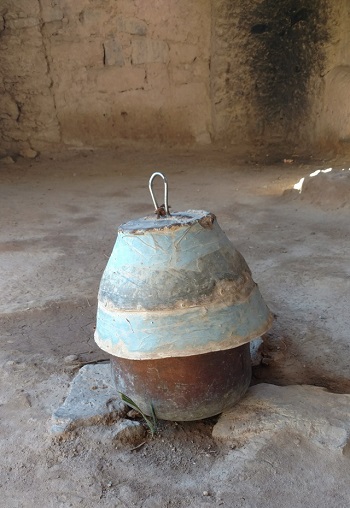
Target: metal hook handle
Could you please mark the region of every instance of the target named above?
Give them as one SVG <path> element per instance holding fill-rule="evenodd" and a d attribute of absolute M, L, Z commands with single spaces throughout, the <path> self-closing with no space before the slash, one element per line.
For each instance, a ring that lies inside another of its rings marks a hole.
<path fill-rule="evenodd" d="M 155 213 L 157 213 L 157 219 L 161 216 L 167 215 L 169 216 L 170 215 L 168 203 L 168 183 L 167 178 L 163 174 L 159 172 L 156 172 L 151 175 L 149 182 L 149 189 L 155 209 Z M 160 176 L 163 179 L 164 183 L 164 204 L 160 206 L 158 204 L 155 198 L 152 186 L 153 182 L 153 181 L 156 176 Z"/>

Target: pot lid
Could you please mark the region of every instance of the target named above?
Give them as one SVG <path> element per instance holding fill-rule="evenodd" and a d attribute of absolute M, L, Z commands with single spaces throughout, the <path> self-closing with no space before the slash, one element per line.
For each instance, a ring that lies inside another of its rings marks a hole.
<path fill-rule="evenodd" d="M 190 210 L 183 212 L 174 212 L 170 215 L 163 216 L 157 219 L 155 216 L 148 216 L 130 221 L 121 225 L 118 229 L 119 232 L 131 232 L 157 230 L 168 229 L 173 227 L 190 226 L 198 222 L 198 223 L 204 227 L 211 227 L 215 219 L 215 215 L 210 212 L 202 210 Z"/>
<path fill-rule="evenodd" d="M 198 222 L 201 226 L 211 228 L 216 216 L 210 212 L 202 210 L 190 210 L 183 212 L 174 212 L 170 213 L 168 202 L 168 183 L 166 177 L 162 173 L 156 172 L 150 177 L 149 184 L 149 188 L 155 209 L 154 215 L 147 216 L 129 221 L 121 225 L 118 229 L 119 232 L 130 232 L 134 233 L 153 230 L 159 230 L 168 229 L 173 227 L 190 226 Z M 164 204 L 159 206 L 154 195 L 152 184 L 155 177 L 160 176 L 164 182 Z"/>

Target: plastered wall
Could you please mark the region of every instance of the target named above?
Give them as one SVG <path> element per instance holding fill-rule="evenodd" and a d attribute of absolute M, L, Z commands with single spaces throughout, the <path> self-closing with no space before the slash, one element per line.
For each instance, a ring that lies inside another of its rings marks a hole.
<path fill-rule="evenodd" d="M 115 146 L 125 140 L 179 143 L 216 143 L 252 147 L 268 145 L 278 147 L 321 147 L 334 142 L 349 142 L 350 136 L 350 0 L 229 0 L 156 0 L 149 2 L 141 0 L 1 0 L 0 6 L 0 153 L 15 153 L 29 147 L 40 151 L 72 146 Z"/>
<path fill-rule="evenodd" d="M 112 146 L 122 139 L 210 143 L 211 119 L 209 70 L 211 25 L 211 8 L 209 0 L 190 2 L 186 0 L 146 2 L 142 0 L 2 0 L 0 7 L 0 58 L 2 78 L 0 82 L 0 133 L 3 149 L 13 149 L 28 144 L 34 149 L 43 150 L 49 145 L 98 146 L 105 145 Z"/>

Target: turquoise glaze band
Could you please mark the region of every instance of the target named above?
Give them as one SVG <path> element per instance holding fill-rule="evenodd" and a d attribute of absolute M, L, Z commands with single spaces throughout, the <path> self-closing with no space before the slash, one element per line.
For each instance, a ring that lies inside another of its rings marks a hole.
<path fill-rule="evenodd" d="M 99 325 L 95 335 L 95 340 L 99 347 L 115 356 L 132 359 L 154 359 L 175 356 L 186 356 L 233 348 L 250 341 L 265 332 L 271 324 L 271 318 L 269 310 L 262 300 L 260 293 L 257 287 L 246 301 L 232 306 L 195 307 L 183 309 L 141 312 L 129 312 L 114 310 L 108 310 L 99 304 L 97 317 Z"/>

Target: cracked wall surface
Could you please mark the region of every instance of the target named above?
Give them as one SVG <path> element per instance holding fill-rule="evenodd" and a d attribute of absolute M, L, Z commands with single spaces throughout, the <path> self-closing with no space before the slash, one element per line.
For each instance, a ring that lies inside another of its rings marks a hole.
<path fill-rule="evenodd" d="M 17 153 L 24 149 L 49 150 L 57 147 L 116 146 L 122 139 L 177 143 L 223 143 L 253 148 L 266 145 L 283 148 L 296 145 L 307 147 L 350 141 L 350 0 L 280 0 L 197 0 L 190 2 L 185 0 L 148 2 L 137 0 L 0 0 L 0 155 Z"/>
<path fill-rule="evenodd" d="M 58 119 L 56 113 L 49 66 L 45 47 L 43 43 L 40 5 L 37 0 L 21 0 L 11 1 L 3 0 L 0 6 L 0 127 L 1 149 L 11 151 L 16 151 L 21 148 L 34 147 L 40 150 L 49 145 L 60 143 L 60 132 Z"/>
<path fill-rule="evenodd" d="M 3 0 L 0 6 L 0 62 L 1 66 L 0 97 L 0 133 L 2 149 L 13 150 L 28 146 L 39 151 L 54 145 L 90 146 L 113 145 L 122 139 L 210 143 L 211 117 L 209 71 L 210 47 L 210 0 L 200 0 L 196 2 L 159 0 L 153 3 L 136 0 L 107 1 L 99 0 Z"/>

